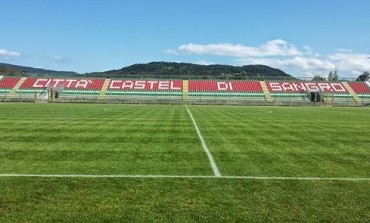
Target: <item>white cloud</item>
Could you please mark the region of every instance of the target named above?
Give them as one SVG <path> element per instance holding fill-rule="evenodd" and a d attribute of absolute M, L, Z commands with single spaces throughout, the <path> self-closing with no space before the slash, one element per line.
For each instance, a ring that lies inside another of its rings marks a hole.
<path fill-rule="evenodd" d="M 188 55 L 221 56 L 233 57 L 236 65 L 258 64 L 262 64 L 281 69 L 295 76 L 306 76 L 319 75 L 326 76 L 330 71 L 337 70 L 340 77 L 353 78 L 366 71 L 370 71 L 370 54 L 366 53 L 357 53 L 348 49 L 339 49 L 330 54 L 325 55 L 315 52 L 310 46 L 302 46 L 300 51 L 300 49 L 284 40 L 276 39 L 267 42 L 257 47 L 247 46 L 236 44 L 225 43 L 219 44 L 208 44 L 204 45 L 191 43 L 182 45 L 175 49 L 167 50 L 168 53 L 172 53 L 180 56 L 184 54 Z"/>
<path fill-rule="evenodd" d="M 300 55 L 301 53 L 296 47 L 290 44 L 285 41 L 280 39 L 279 39 L 269 41 L 262 45 L 258 47 L 245 46 L 240 44 L 221 43 L 217 44 L 209 44 L 205 45 L 189 43 L 180 46 L 176 49 L 170 49 L 165 52 L 179 55 L 184 54 L 212 55 L 222 56 L 241 57 L 254 57 L 277 56 L 291 56 Z"/>
<path fill-rule="evenodd" d="M 353 73 L 357 74 L 361 73 L 365 71 L 370 71 L 370 59 L 369 61 L 370 54 L 362 54 L 358 53 L 346 52 L 338 51 L 340 52 L 334 53 L 335 54 L 329 56 L 330 59 L 336 63 L 338 71 L 339 70 L 345 70 L 350 71 Z"/>
<path fill-rule="evenodd" d="M 332 70 L 336 70 L 336 65 L 328 60 L 311 57 L 295 56 L 297 57 L 283 58 L 248 58 L 237 60 L 237 65 L 254 64 L 261 64 L 281 69 L 289 73 L 294 76 L 312 76 L 317 74 L 322 75 L 326 74 Z"/>
<path fill-rule="evenodd" d="M 0 49 L 0 57 L 11 58 L 16 58 L 21 56 L 21 54 L 17 52 L 13 51 L 10 51 L 6 49 Z"/>
<path fill-rule="evenodd" d="M 283 40 L 279 39 L 270 41 L 263 45 L 258 49 L 261 51 L 261 55 L 264 56 L 295 56 L 303 54 L 293 45 Z"/>
<path fill-rule="evenodd" d="M 58 56 L 54 56 L 53 55 L 52 60 L 58 63 L 66 63 L 71 61 L 71 58 L 67 57 Z"/>
<path fill-rule="evenodd" d="M 369 54 L 363 54 L 349 53 L 337 52 L 331 55 L 323 56 L 300 56 L 285 58 L 246 58 L 237 60 L 237 64 L 241 65 L 250 64 L 263 64 L 281 69 L 288 72 L 295 76 L 304 75 L 311 75 L 315 74 L 326 76 L 330 71 L 337 70 L 340 76 L 349 78 L 352 77 L 356 77 L 362 73 L 366 71 L 370 71 L 370 65 Z"/>
<path fill-rule="evenodd" d="M 216 63 L 205 60 L 200 60 L 195 62 L 194 63 L 194 64 L 203 65 L 211 65 Z"/>

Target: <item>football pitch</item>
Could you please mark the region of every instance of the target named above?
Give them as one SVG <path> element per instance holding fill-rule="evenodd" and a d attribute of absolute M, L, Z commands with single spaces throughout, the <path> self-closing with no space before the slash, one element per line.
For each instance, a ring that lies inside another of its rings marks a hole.
<path fill-rule="evenodd" d="M 251 107 L 162 105 L 22 104 L 0 103 L 0 222 L 42 222 L 46 221 L 69 222 L 300 222 L 370 222 L 370 108 L 296 107 Z"/>

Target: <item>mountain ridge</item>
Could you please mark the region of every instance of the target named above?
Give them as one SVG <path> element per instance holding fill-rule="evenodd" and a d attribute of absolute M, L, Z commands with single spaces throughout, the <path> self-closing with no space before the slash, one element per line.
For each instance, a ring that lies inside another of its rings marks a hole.
<path fill-rule="evenodd" d="M 287 77 L 292 78 L 292 76 L 288 74 L 281 70 L 264 65 L 247 65 L 243 66 L 223 65 L 216 64 L 214 65 L 202 65 L 190 63 L 164 62 L 152 62 L 148 63 L 136 64 L 119 69 L 100 72 L 89 73 L 86 75 L 92 75 L 115 76 L 170 76 L 174 77 L 179 76 L 181 77 L 192 76 L 206 77 L 211 76 L 244 77 Z"/>
<path fill-rule="evenodd" d="M 82 74 L 71 71 L 59 71 L 37 68 L 23 66 L 4 63 L 0 63 L 0 75 L 21 76 L 64 76 L 103 77 L 119 78 L 126 77 L 169 77 L 173 78 L 178 77 L 218 77 L 233 78 L 254 77 L 252 78 L 275 77 L 292 78 L 292 76 L 281 70 L 264 65 L 247 65 L 243 66 L 223 65 L 218 64 L 210 65 L 202 65 L 190 63 L 164 62 L 152 62 L 148 63 L 141 63 L 135 64 L 118 69 L 110 70 L 102 72 L 94 72 Z"/>
<path fill-rule="evenodd" d="M 14 75 L 29 76 L 34 74 L 35 75 L 65 75 L 69 76 L 74 75 L 80 75 L 76 72 L 70 71 L 60 71 L 45 69 L 41 68 L 37 68 L 19 65 L 10 64 L 6 63 L 0 63 L 0 73 L 6 74 L 8 71 L 10 75 Z"/>

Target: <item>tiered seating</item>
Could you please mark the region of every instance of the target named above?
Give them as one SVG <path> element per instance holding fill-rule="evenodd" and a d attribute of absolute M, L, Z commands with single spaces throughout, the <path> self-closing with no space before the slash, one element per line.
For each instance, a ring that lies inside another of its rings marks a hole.
<path fill-rule="evenodd" d="M 206 80 L 189 80 L 189 93 L 190 99 L 211 99 L 217 97 L 217 99 L 233 99 L 238 100 L 242 99 L 257 100 L 262 100 L 264 94 L 260 84 L 258 81 L 228 81 Z"/>
<path fill-rule="evenodd" d="M 17 84 L 20 79 L 20 77 L 4 77 L 0 78 L 0 94 L 4 96 L 11 91 L 12 87 L 13 89 L 16 84 Z"/>
<path fill-rule="evenodd" d="M 354 90 L 356 94 L 370 94 L 370 89 L 365 82 L 350 82 L 349 84 L 353 90 Z"/>
<path fill-rule="evenodd" d="M 355 103 L 370 104 L 370 83 L 362 82 L 313 82 L 291 81 L 253 81 L 233 80 L 229 81 L 221 80 L 152 80 L 130 79 L 111 79 L 55 78 L 41 78 L 31 77 L 22 79 L 18 77 L 0 77 L 0 97 L 5 99 L 30 98 L 34 99 L 35 95 L 39 95 L 47 89 L 50 88 L 56 89 L 59 93 L 59 98 L 74 99 L 97 99 L 100 93 L 104 96 L 98 100 L 112 99 L 116 100 L 125 99 L 176 99 L 192 100 L 196 101 L 200 100 L 206 103 L 213 101 L 218 101 L 225 102 L 225 100 L 236 101 L 240 104 L 248 104 L 248 101 L 261 102 L 266 102 L 268 97 L 270 103 L 272 98 L 272 102 L 279 104 L 282 102 L 310 102 L 309 93 L 314 92 L 321 92 L 325 103 L 344 104 L 349 105 Z M 13 98 L 14 91 L 16 92 Z"/>
<path fill-rule="evenodd" d="M 44 91 L 49 87 L 54 88 L 61 90 L 59 97 L 85 97 L 96 98 L 99 93 L 102 86 L 104 82 L 104 79 L 93 79 L 71 78 L 27 78 L 25 82 L 21 86 L 17 92 L 21 97 L 34 97 L 34 93 L 40 93 Z"/>
<path fill-rule="evenodd" d="M 4 77 L 0 79 L 0 89 L 11 89 L 17 84 L 20 79 L 20 77 Z"/>
<path fill-rule="evenodd" d="M 119 79 L 112 79 L 107 90 L 105 97 L 106 99 L 113 98 L 129 98 L 127 97 L 134 98 L 161 98 L 163 97 L 168 98 L 168 97 L 181 99 L 182 95 L 182 80 L 151 80 Z"/>
<path fill-rule="evenodd" d="M 344 99 L 347 100 L 351 98 L 351 96 L 341 82 L 292 82 L 286 81 L 288 82 L 279 81 L 281 82 L 266 82 L 268 88 L 271 93 L 271 95 L 275 101 L 288 101 L 305 102 L 309 100 L 308 96 L 307 96 L 309 92 L 319 92 L 323 93 L 324 99 L 329 97 L 333 100 L 340 100 Z"/>
<path fill-rule="evenodd" d="M 293 93 L 305 92 L 318 91 L 328 93 L 348 93 L 344 86 L 339 82 L 266 82 L 270 91 L 272 92 Z"/>
<path fill-rule="evenodd" d="M 370 87 L 365 83 L 367 82 L 350 82 L 349 84 L 356 94 L 359 96 L 363 103 L 370 103 Z"/>

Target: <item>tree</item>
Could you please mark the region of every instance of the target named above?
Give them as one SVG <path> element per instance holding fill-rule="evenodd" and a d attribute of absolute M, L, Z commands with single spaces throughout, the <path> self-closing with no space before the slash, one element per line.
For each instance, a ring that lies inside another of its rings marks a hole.
<path fill-rule="evenodd" d="M 339 80 L 339 76 L 337 72 L 338 71 L 334 71 L 333 77 L 333 81 L 338 81 Z"/>
<path fill-rule="evenodd" d="M 328 75 L 327 81 L 328 80 L 329 81 L 333 81 L 334 76 L 334 72 L 332 71 L 330 71 Z"/>
<path fill-rule="evenodd" d="M 336 70 L 335 71 L 331 71 L 329 72 L 327 80 L 330 81 L 334 82 L 339 80 L 339 77 Z"/>
<path fill-rule="evenodd" d="M 325 78 L 320 76 L 321 75 L 315 75 L 312 80 L 313 81 L 325 81 Z"/>
<path fill-rule="evenodd" d="M 357 81 L 366 81 L 370 79 L 370 73 L 369 72 L 365 72 L 359 76 L 356 80 Z"/>
<path fill-rule="evenodd" d="M 22 73 L 14 69 L 6 67 L 1 66 L 0 69 L 0 75 L 13 76 L 18 76 Z"/>

